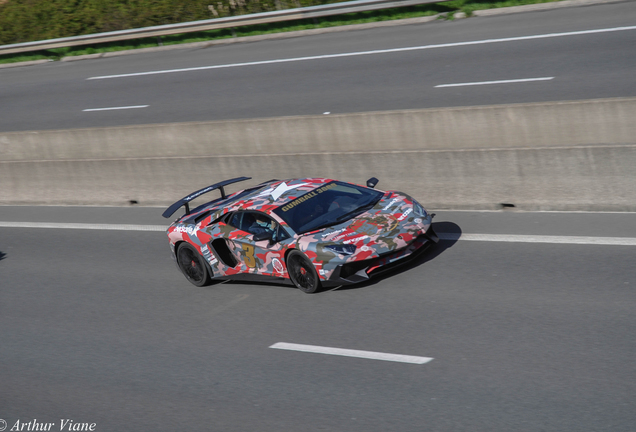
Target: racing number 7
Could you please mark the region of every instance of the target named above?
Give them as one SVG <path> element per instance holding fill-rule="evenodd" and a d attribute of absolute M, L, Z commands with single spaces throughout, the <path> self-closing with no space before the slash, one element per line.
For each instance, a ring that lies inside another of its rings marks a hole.
<path fill-rule="evenodd" d="M 247 244 L 242 244 L 242 248 L 244 251 L 244 260 L 247 267 L 251 268 L 255 268 L 256 266 L 256 260 L 254 254 L 255 251 L 254 246 Z"/>

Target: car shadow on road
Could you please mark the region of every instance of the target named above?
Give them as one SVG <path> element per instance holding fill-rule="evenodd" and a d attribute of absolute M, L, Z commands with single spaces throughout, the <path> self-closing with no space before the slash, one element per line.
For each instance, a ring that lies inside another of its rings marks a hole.
<path fill-rule="evenodd" d="M 0 251 L 0 261 L 6 258 L 7 256 L 8 255 Z"/>
<path fill-rule="evenodd" d="M 462 232 L 461 228 L 457 224 L 450 222 L 438 222 L 432 224 L 434 230 L 440 237 L 439 242 L 428 249 L 419 256 L 399 266 L 373 277 L 367 281 L 358 284 L 341 286 L 336 288 L 323 290 L 323 292 L 334 291 L 341 291 L 359 289 L 374 285 L 386 279 L 391 278 L 404 272 L 407 272 L 428 262 L 436 258 L 454 245 L 461 236 Z"/>

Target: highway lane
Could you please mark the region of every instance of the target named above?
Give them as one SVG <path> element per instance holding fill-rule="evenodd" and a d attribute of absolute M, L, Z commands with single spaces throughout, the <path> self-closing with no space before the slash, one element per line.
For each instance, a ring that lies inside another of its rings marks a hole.
<path fill-rule="evenodd" d="M 419 108 L 583 99 L 636 95 L 633 71 L 636 65 L 636 29 L 535 39 L 445 47 L 439 45 L 602 29 L 612 29 L 636 25 L 636 2 L 619 3 L 513 15 L 373 29 L 193 50 L 179 50 L 65 63 L 57 62 L 35 67 L 0 70 L 0 131 L 75 128 L 183 121 L 196 121 Z M 394 49 L 408 47 L 430 47 L 421 50 L 332 58 L 100 80 L 86 80 L 91 77 L 210 66 Z M 463 87 L 435 88 L 439 85 L 502 80 L 542 78 L 554 78 L 542 81 Z M 140 107 L 107 111 L 85 111 L 86 109 Z"/>
<path fill-rule="evenodd" d="M 265 284 L 227 283 L 203 289 L 191 287 L 172 264 L 162 232 L 139 232 L 0 228 L 0 346 L 1 416 L 11 424 L 18 420 L 96 422 L 98 430 L 182 430 L 255 431 L 306 430 L 357 431 L 458 431 L 582 431 L 632 431 L 636 416 L 633 409 L 635 342 L 635 247 L 446 241 L 418 265 L 358 287 L 305 296 L 294 288 Z M 441 232 L 636 237 L 635 214 L 476 212 L 439 212 L 435 220 Z M 0 207 L 0 220 L 161 225 L 160 208 L 56 208 Z M 431 357 L 431 363 L 416 365 L 269 349 L 276 342 L 283 342 Z"/>

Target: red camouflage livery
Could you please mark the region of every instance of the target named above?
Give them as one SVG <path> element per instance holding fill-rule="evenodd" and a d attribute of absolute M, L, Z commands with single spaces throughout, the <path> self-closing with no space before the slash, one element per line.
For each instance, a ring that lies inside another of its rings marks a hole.
<path fill-rule="evenodd" d="M 181 207 L 185 207 L 186 213 L 174 221 L 167 230 L 173 256 L 179 268 L 190 282 L 197 286 L 208 285 L 213 279 L 266 278 L 291 282 L 304 292 L 313 293 L 324 287 L 362 282 L 389 265 L 424 250 L 439 240 L 431 227 L 432 217 L 416 200 L 401 192 L 376 190 L 377 179 L 371 178 L 365 186 L 323 178 L 272 180 L 226 196 L 224 186 L 250 178 L 240 177 L 220 182 L 195 192 L 171 205 L 162 216 L 169 217 Z M 189 203 L 196 198 L 214 190 L 220 190 L 221 197 L 190 210 Z"/>

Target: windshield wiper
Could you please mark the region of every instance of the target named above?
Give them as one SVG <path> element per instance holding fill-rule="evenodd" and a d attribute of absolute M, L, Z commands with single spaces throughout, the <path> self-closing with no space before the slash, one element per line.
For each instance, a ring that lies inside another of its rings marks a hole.
<path fill-rule="evenodd" d="M 340 222 L 335 221 L 331 221 L 324 224 L 316 226 L 317 227 L 311 227 L 310 229 L 304 230 L 298 234 L 304 234 L 308 232 L 315 231 L 329 227 L 330 227 L 339 223 Z"/>
<path fill-rule="evenodd" d="M 377 201 L 362 207 L 358 207 L 358 208 L 352 211 L 340 216 L 336 218 L 336 222 L 340 222 L 344 220 L 349 219 L 365 212 L 374 207 L 377 202 Z"/>

